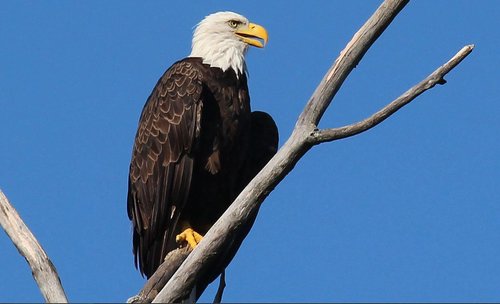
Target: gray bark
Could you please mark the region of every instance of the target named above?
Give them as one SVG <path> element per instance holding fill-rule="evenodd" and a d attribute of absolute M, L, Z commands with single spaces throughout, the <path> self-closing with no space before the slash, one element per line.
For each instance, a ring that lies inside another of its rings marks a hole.
<path fill-rule="evenodd" d="M 152 303 L 169 302 L 178 302 L 187 296 L 195 284 L 198 278 L 198 274 L 204 273 L 214 256 L 230 243 L 232 237 L 245 222 L 248 215 L 257 210 L 264 199 L 274 188 L 293 168 L 298 161 L 311 147 L 320 143 L 334 140 L 360 133 L 373 127 L 394 113 L 403 106 L 411 101 L 423 92 L 431 88 L 436 84 L 444 84 L 444 76 L 472 51 L 473 45 L 465 46 L 455 57 L 424 80 L 368 119 L 355 124 L 336 129 L 318 130 L 317 126 L 323 114 L 345 79 L 359 62 L 368 49 L 376 40 L 395 17 L 408 2 L 404 0 L 386 0 L 354 36 L 326 74 L 308 102 L 297 122 L 292 134 L 285 144 L 261 171 L 240 194 L 229 208 L 213 226 L 198 245 L 179 268 Z"/>
<path fill-rule="evenodd" d="M 68 302 L 59 277 L 54 266 L 41 246 L 34 236 L 22 220 L 17 212 L 0 189 L 0 224 L 12 241 L 22 256 L 25 257 L 32 271 L 33 276 L 46 302 L 53 303 L 66 303 Z"/>

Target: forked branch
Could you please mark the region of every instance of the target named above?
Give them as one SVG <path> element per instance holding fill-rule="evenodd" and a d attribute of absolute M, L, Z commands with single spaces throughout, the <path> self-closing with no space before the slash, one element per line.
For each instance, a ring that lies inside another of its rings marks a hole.
<path fill-rule="evenodd" d="M 444 76 L 472 51 L 473 45 L 466 46 L 451 60 L 423 81 L 380 111 L 364 121 L 346 127 L 318 131 L 316 127 L 324 112 L 347 76 L 358 63 L 369 48 L 408 2 L 404 0 L 385 0 L 373 15 L 354 36 L 326 74 L 306 106 L 299 118 L 291 136 L 280 150 L 240 194 L 229 208 L 213 226 L 172 277 L 153 302 L 178 302 L 187 296 L 195 285 L 200 275 L 211 266 L 213 260 L 222 249 L 230 245 L 232 239 L 249 216 L 259 208 L 260 204 L 278 183 L 290 172 L 301 157 L 313 146 L 320 143 L 358 134 L 371 128 L 378 124 L 422 93 L 437 84 L 444 84 Z"/>
<path fill-rule="evenodd" d="M 310 144 L 314 145 L 322 143 L 336 140 L 356 135 L 374 127 L 383 121 L 424 92 L 432 88 L 437 84 L 445 84 L 444 76 L 460 63 L 463 59 L 471 53 L 474 48 L 474 45 L 466 45 L 457 54 L 446 63 L 431 74 L 426 78 L 380 110 L 371 116 L 357 123 L 337 128 L 319 130 L 315 130 L 310 136 L 308 140 Z"/>

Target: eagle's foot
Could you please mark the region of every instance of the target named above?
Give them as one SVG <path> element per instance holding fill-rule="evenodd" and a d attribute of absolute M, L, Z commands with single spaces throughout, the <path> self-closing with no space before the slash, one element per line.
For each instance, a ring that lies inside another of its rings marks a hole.
<path fill-rule="evenodd" d="M 176 236 L 176 242 L 181 245 L 185 243 L 187 243 L 190 248 L 193 249 L 197 246 L 200 241 L 202 240 L 203 236 L 198 233 L 191 228 L 188 228 Z"/>

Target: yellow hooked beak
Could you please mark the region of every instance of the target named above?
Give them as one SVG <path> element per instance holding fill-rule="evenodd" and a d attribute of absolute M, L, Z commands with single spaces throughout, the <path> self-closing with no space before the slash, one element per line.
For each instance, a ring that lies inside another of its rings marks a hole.
<path fill-rule="evenodd" d="M 235 33 L 241 40 L 250 45 L 262 48 L 264 47 L 268 40 L 268 36 L 267 32 L 265 28 L 257 24 L 249 23 L 247 27 L 238 29 Z"/>

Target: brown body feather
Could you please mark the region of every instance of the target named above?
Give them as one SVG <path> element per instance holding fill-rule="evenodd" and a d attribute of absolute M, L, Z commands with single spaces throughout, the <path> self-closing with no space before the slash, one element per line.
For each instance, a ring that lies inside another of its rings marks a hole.
<path fill-rule="evenodd" d="M 188 223 L 197 232 L 205 234 L 249 181 L 276 152 L 278 141 L 277 129 L 271 117 L 263 112 L 251 113 L 246 76 L 242 74 L 238 75 L 231 69 L 225 71 L 203 64 L 200 58 L 186 58 L 172 65 L 159 80 L 143 108 L 133 149 L 130 167 L 127 209 L 133 225 L 133 247 L 136 265 L 149 278 L 162 262 L 167 253 L 177 247 L 175 236 L 181 232 L 181 223 Z M 207 275 L 206 283 L 213 280 L 227 265 L 241 243 L 242 239 L 235 241 L 235 245 L 227 250 L 227 254 L 213 273 Z M 245 230 L 248 231 L 253 223 L 252 218 Z"/>

